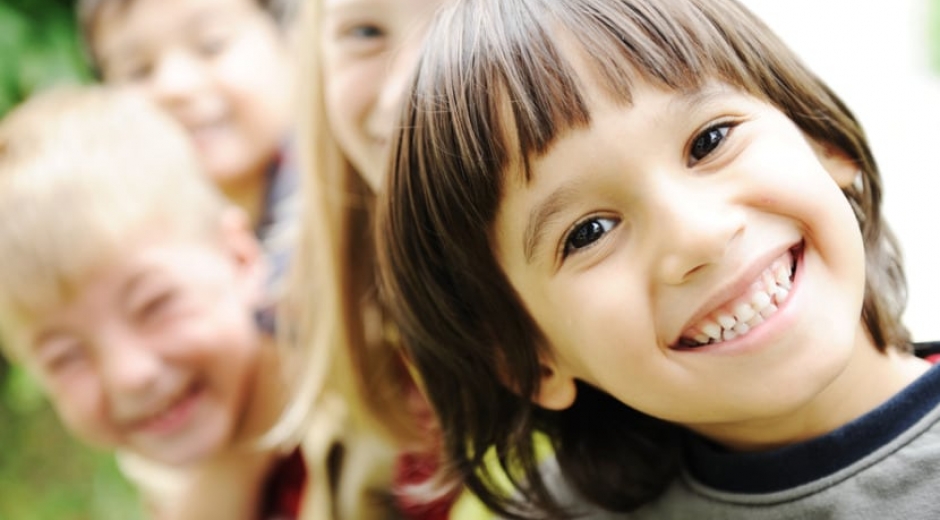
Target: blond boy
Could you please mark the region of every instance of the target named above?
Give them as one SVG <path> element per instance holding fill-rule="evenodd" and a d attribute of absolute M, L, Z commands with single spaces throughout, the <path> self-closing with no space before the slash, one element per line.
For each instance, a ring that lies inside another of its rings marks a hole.
<path fill-rule="evenodd" d="M 255 518 L 262 486 L 277 456 L 272 450 L 256 450 L 251 442 L 276 420 L 285 398 L 272 337 L 257 327 L 254 310 L 261 304 L 266 267 L 245 213 L 229 202 L 207 181 L 191 143 L 171 118 L 138 95 L 101 87 L 63 89 L 42 94 L 14 110 L 0 125 L 0 315 L 0 342 L 11 360 L 24 366 L 39 382 L 68 431 L 85 442 L 167 470 L 168 488 L 154 478 L 144 490 L 158 518 L 183 518 L 209 515 L 221 518 Z"/>

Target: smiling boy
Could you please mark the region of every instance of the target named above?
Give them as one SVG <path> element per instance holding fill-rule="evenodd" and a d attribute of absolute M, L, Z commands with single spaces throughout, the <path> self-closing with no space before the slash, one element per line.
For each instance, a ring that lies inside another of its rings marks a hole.
<path fill-rule="evenodd" d="M 225 199 L 205 177 L 190 142 L 176 123 L 142 97 L 106 88 L 77 88 L 44 93 L 16 108 L 0 124 L 0 273 L 0 334 L 10 359 L 23 365 L 38 381 L 67 429 L 81 441 L 172 469 L 174 490 L 169 496 L 151 496 L 145 481 L 144 499 L 160 513 L 179 518 L 209 506 L 225 518 L 258 518 L 265 479 L 280 457 L 274 450 L 254 448 L 253 443 L 279 416 L 286 398 L 273 337 L 256 324 L 255 311 L 263 303 L 266 268 L 259 245 L 243 212 Z"/>
<path fill-rule="evenodd" d="M 205 172 L 229 199 L 241 207 L 249 217 L 250 224 L 268 251 L 275 251 L 274 261 L 281 264 L 284 230 L 296 215 L 296 204 L 290 195 L 296 190 L 296 174 L 288 145 L 292 111 L 294 70 L 288 27 L 285 2 L 254 0 L 82 0 L 78 5 L 81 28 L 92 63 L 104 83 L 132 88 L 156 102 L 183 126 L 194 144 Z"/>

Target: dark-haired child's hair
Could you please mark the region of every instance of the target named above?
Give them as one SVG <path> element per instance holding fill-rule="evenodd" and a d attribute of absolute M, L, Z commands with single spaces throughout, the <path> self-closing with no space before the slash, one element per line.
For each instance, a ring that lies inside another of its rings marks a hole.
<path fill-rule="evenodd" d="M 632 410 L 606 394 L 580 383 L 575 404 L 563 412 L 549 412 L 531 403 L 539 389 L 541 333 L 494 258 L 490 233 L 507 175 L 528 175 L 528 162 L 548 150 L 567 130 L 589 126 L 592 116 L 583 95 L 581 80 L 558 46 L 559 33 L 578 47 L 599 87 L 616 102 L 630 102 L 632 83 L 643 80 L 676 91 L 692 91 L 711 79 L 727 83 L 780 109 L 810 138 L 845 154 L 860 170 L 859 182 L 843 191 L 858 218 L 866 250 L 867 277 L 862 320 L 877 348 L 908 348 L 909 333 L 899 320 L 907 297 L 898 244 L 881 215 L 882 182 L 862 128 L 847 107 L 762 22 L 733 0 L 459 0 L 445 13 L 430 36 L 395 141 L 387 198 L 380 208 L 379 251 L 383 272 L 383 291 L 402 329 L 403 341 L 422 376 L 441 421 L 454 471 L 492 509 L 511 517 L 566 514 L 541 479 L 532 432 L 540 429 L 551 437 L 562 472 L 582 495 L 611 510 L 630 510 L 658 495 L 678 470 L 680 428 Z M 515 483 L 519 497 L 499 486 L 484 460 L 491 447 Z"/>

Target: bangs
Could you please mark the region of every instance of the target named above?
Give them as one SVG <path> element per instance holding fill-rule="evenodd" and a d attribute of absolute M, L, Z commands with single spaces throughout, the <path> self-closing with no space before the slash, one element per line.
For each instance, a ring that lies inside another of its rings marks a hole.
<path fill-rule="evenodd" d="M 671 1 L 619 3 L 606 0 L 585 0 L 573 3 L 548 0 L 465 3 L 464 8 L 450 11 L 431 38 L 439 46 L 427 49 L 413 101 L 418 117 L 426 117 L 433 141 L 453 148 L 479 172 L 496 173 L 518 159 L 527 177 L 529 159 L 544 154 L 556 139 L 569 130 L 589 126 L 591 116 L 573 59 L 583 64 L 601 91 L 616 103 L 631 103 L 631 86 L 641 80 L 669 90 L 694 91 L 710 80 L 719 80 L 766 100 L 764 85 L 777 77 L 761 59 L 761 51 L 751 44 L 768 38 L 756 31 L 758 22 L 732 2 L 675 2 Z M 761 45 L 775 45 L 764 40 Z"/>

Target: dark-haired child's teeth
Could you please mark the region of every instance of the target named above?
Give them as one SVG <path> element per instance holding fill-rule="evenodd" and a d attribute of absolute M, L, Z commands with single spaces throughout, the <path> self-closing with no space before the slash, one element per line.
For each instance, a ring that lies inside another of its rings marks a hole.
<path fill-rule="evenodd" d="M 680 339 L 679 344 L 684 347 L 695 347 L 729 340 L 748 333 L 752 329 L 777 312 L 779 307 L 788 297 L 796 267 L 796 258 L 792 250 L 788 255 L 773 262 L 769 268 L 762 273 L 751 287 L 750 292 L 720 310 L 713 313 L 694 326 Z"/>

